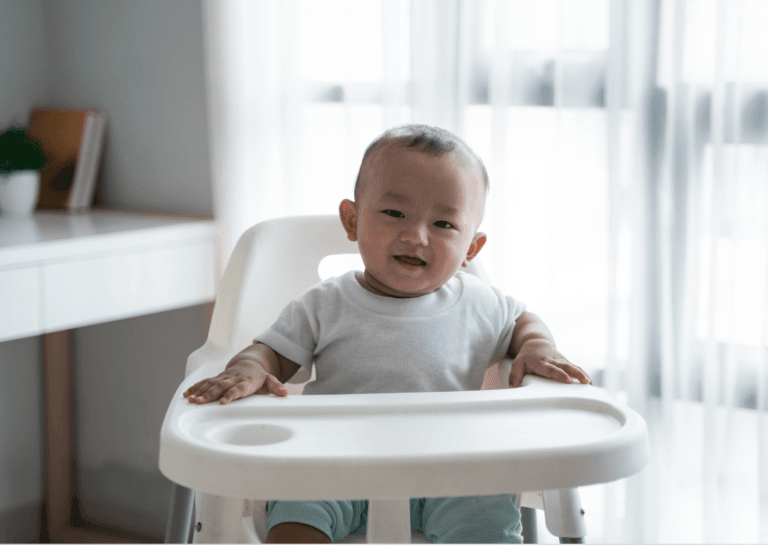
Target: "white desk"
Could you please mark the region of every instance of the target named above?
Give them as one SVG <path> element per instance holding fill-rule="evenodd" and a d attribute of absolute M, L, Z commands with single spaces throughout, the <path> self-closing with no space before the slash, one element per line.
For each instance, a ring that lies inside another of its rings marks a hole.
<path fill-rule="evenodd" d="M 89 214 L 71 215 L 65 212 L 39 212 L 28 218 L 0 217 L 0 342 L 43 334 L 46 431 L 46 499 L 48 536 L 51 541 L 90 541 L 89 536 L 70 528 L 72 450 L 69 418 L 71 399 L 71 364 L 69 352 L 69 329 L 214 301 L 216 286 L 216 226 L 213 220 L 152 214 L 138 214 L 113 211 L 93 211 Z"/>
<path fill-rule="evenodd" d="M 141 215 L 97 210 L 91 214 L 79 215 L 51 212 L 39 212 L 27 219 L 0 217 L 0 342 L 193 305 L 212 301 L 215 295 L 215 227 L 213 221 L 146 214 Z"/>

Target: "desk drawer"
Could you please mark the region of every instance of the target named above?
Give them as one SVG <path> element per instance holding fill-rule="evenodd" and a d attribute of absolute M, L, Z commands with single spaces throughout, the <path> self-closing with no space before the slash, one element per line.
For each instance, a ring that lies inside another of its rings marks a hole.
<path fill-rule="evenodd" d="M 30 267 L 19 269 L 0 271 L 0 342 L 23 337 L 37 335 L 43 331 L 40 316 L 40 271 L 38 267 Z"/>
<path fill-rule="evenodd" d="M 215 271 L 213 242 L 178 247 L 163 248 L 99 257 L 72 262 L 47 265 L 42 268 L 44 289 L 46 294 L 43 317 L 45 331 L 66 329 L 162 311 L 212 301 L 215 296 Z"/>

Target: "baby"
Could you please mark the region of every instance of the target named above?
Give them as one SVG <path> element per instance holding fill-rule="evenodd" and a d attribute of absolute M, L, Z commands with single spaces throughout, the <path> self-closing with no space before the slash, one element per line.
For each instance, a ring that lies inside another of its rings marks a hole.
<path fill-rule="evenodd" d="M 322 281 L 289 303 L 273 326 L 255 338 L 254 344 L 233 357 L 222 374 L 196 383 L 183 394 L 190 402 L 203 403 L 218 400 L 223 404 L 254 394 L 288 395 L 284 384 L 302 367 L 316 368 L 316 380 L 305 387 L 304 394 L 479 390 L 488 364 L 505 356 L 514 357 L 509 382 L 515 388 L 527 372 L 570 384 L 574 380 L 591 385 L 589 376 L 559 353 L 547 326 L 521 304 L 461 269 L 477 256 L 488 238 L 478 230 L 483 217 L 489 177 L 481 160 L 460 138 L 442 129 L 421 125 L 406 125 L 390 129 L 373 141 L 364 154 L 354 192 L 355 201 L 344 199 L 340 205 L 340 219 L 350 241 L 357 241 L 365 269 Z M 411 527 L 426 534 L 431 542 L 450 543 L 464 542 L 521 543 L 520 517 L 515 494 L 474 497 L 411 499 Z M 363 501 L 269 502 L 268 541 L 293 543 L 332 542 L 352 533 L 365 533 L 367 501 Z"/>

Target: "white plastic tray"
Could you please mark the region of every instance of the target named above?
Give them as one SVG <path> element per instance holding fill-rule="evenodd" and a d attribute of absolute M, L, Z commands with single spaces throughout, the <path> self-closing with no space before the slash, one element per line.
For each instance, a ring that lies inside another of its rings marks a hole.
<path fill-rule="evenodd" d="M 217 374 L 220 366 L 206 365 L 188 377 L 177 390 L 162 427 L 159 465 L 163 474 L 174 482 L 199 491 L 228 497 L 294 500 L 336 499 L 386 499 L 491 494 L 562 489 L 615 480 L 634 474 L 646 464 L 649 455 L 646 423 L 634 411 L 617 403 L 598 388 L 579 384 L 565 385 L 528 375 L 518 389 L 457 392 L 315 396 L 254 396 L 225 405 L 216 402 L 203 405 L 190 404 L 181 393 L 200 379 Z"/>

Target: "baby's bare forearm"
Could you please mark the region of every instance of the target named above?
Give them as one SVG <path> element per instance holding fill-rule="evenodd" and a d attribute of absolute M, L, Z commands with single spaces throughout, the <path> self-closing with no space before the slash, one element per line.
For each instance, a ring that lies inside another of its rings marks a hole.
<path fill-rule="evenodd" d="M 261 366 L 266 372 L 278 378 L 281 382 L 284 380 L 281 376 L 281 366 L 277 354 L 269 347 L 261 343 L 255 343 L 234 356 L 227 365 L 226 369 L 235 366 L 247 367 L 257 365 Z"/>
<path fill-rule="evenodd" d="M 551 343 L 554 347 L 555 342 L 550 331 L 541 319 L 533 313 L 528 312 L 524 312 L 518 320 L 515 326 L 508 351 L 508 355 L 513 358 L 516 357 L 523 345 L 530 340 L 544 340 Z"/>

